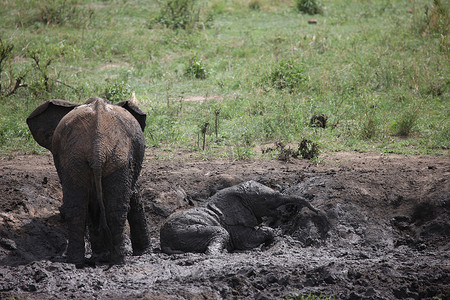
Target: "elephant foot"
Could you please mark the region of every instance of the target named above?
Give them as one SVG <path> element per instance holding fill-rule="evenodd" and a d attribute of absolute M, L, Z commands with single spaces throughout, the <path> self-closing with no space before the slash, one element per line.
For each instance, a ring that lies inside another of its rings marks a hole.
<path fill-rule="evenodd" d="M 85 259 L 84 254 L 82 255 L 72 255 L 68 254 L 66 257 L 66 262 L 69 263 L 73 264 L 78 268 L 83 268 L 85 264 Z"/>
<path fill-rule="evenodd" d="M 170 254 L 182 254 L 186 252 L 186 251 L 179 250 L 175 249 L 170 248 L 172 247 L 166 246 L 161 246 L 161 250 L 163 253 Z"/>
<path fill-rule="evenodd" d="M 208 255 L 216 255 L 220 254 L 225 250 L 227 249 L 227 246 L 229 242 L 229 237 L 228 233 L 226 234 L 220 235 L 213 238 L 210 243 L 209 243 L 205 252 Z"/>
<path fill-rule="evenodd" d="M 121 265 L 125 264 L 125 260 L 124 256 L 115 256 L 110 258 L 112 259 L 109 261 L 110 265 Z"/>
<path fill-rule="evenodd" d="M 139 256 L 149 253 L 150 251 L 149 247 L 147 247 L 143 249 L 133 249 L 133 256 Z"/>
<path fill-rule="evenodd" d="M 69 257 L 66 259 L 67 263 L 69 263 L 74 264 L 77 269 L 81 269 L 85 267 L 86 265 L 86 260 L 83 258 L 82 260 L 78 259 L 74 259 Z"/>
<path fill-rule="evenodd" d="M 149 252 L 150 246 L 150 240 L 146 234 L 144 236 L 139 239 L 133 238 L 131 240 L 133 252 L 133 256 L 139 256 Z"/>
<path fill-rule="evenodd" d="M 91 258 L 89 258 L 89 261 L 94 263 L 98 263 L 102 264 L 107 263 L 110 261 L 110 256 L 109 251 L 105 251 L 103 252 L 96 252 L 92 254 Z"/>

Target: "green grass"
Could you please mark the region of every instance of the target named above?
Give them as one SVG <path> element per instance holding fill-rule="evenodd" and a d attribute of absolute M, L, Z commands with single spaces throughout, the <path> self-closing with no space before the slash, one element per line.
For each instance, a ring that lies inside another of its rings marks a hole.
<path fill-rule="evenodd" d="M 1 80 L 3 87 L 14 74 L 26 74 L 24 80 L 28 86 L 20 88 L 10 97 L 0 97 L 0 154 L 15 150 L 26 152 L 43 152 L 33 140 L 25 124 L 26 117 L 35 107 L 47 99 L 60 98 L 80 103 L 93 96 L 113 95 L 117 101 L 133 92 L 148 115 L 146 133 L 148 146 L 164 149 L 181 149 L 198 152 L 200 157 L 212 157 L 242 159 L 260 156 L 255 146 L 272 142 L 295 143 L 308 139 L 318 144 L 321 152 L 340 151 L 372 151 L 413 154 L 447 154 L 450 147 L 450 72 L 448 22 L 448 2 L 442 1 L 438 9 L 426 0 L 373 1 L 351 0 L 321 1 L 322 14 L 313 16 L 319 22 L 315 25 L 308 24 L 309 15 L 300 13 L 293 1 L 254 0 L 242 1 L 232 0 L 196 1 L 201 10 L 201 20 L 208 15 L 208 22 L 200 22 L 188 30 L 172 29 L 154 22 L 162 6 L 156 1 L 128 0 L 118 1 L 64 0 L 0 0 L 0 39 L 14 46 L 11 58 L 4 64 Z M 324 129 L 309 126 L 311 115 L 327 113 L 329 126 Z M 49 67 L 38 67 L 29 54 L 37 52 L 42 61 L 51 60 Z M 209 123 L 206 134 L 206 149 L 202 150 L 202 125 Z"/>

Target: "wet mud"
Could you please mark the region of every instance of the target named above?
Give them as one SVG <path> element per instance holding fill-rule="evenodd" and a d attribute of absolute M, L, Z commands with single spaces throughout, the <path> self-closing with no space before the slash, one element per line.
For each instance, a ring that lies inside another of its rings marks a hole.
<path fill-rule="evenodd" d="M 319 164 L 297 159 L 289 161 L 202 161 L 189 158 L 189 154 L 177 153 L 171 160 L 159 160 L 148 150 L 140 181 L 141 191 L 150 230 L 152 249 L 142 256 L 131 256 L 131 245 L 124 265 L 99 265 L 77 269 L 74 265 L 65 263 L 66 231 L 59 212 L 62 194 L 58 178 L 50 156 L 17 155 L 13 158 L 0 160 L 0 300 L 16 297 L 35 299 L 282 299 L 291 294 L 333 295 L 338 299 L 450 299 L 450 162 L 447 156 L 438 157 L 343 153 L 322 156 Z M 218 190 L 252 179 L 287 194 L 303 195 L 322 211 L 318 214 L 291 206 L 278 208 L 278 215 L 263 221 L 276 230 L 276 238 L 272 244 L 255 249 L 211 256 L 192 253 L 172 255 L 161 253 L 159 245 L 159 228 L 165 218 L 173 212 L 199 205 Z"/>

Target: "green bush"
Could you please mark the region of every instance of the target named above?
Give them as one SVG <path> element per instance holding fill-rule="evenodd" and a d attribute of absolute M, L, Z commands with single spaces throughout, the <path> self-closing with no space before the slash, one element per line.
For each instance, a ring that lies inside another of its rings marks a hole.
<path fill-rule="evenodd" d="M 10 43 L 4 42 L 0 39 L 0 97 L 8 97 L 18 93 L 18 89 L 26 89 L 37 98 L 41 98 L 54 97 L 59 88 L 66 85 L 58 79 L 58 72 L 52 72 L 51 63 L 63 55 L 60 49 L 41 44 L 31 44 L 17 53 L 13 53 L 14 45 Z M 14 55 L 22 56 L 27 59 L 29 63 L 25 64 L 14 62 Z"/>
<path fill-rule="evenodd" d="M 286 60 L 282 60 L 269 71 L 265 76 L 263 80 L 265 83 L 279 90 L 283 90 L 285 89 L 292 92 L 298 89 L 302 83 L 306 80 L 306 76 L 304 74 L 304 66 L 293 59 L 288 59 Z"/>
<path fill-rule="evenodd" d="M 4 42 L 0 37 L 0 97 L 6 97 L 10 96 L 15 93 L 18 88 L 24 86 L 23 81 L 25 74 L 19 74 L 13 69 L 12 64 L 12 60 L 14 45 L 10 43 Z"/>
<path fill-rule="evenodd" d="M 206 79 L 208 73 L 206 64 L 199 58 L 195 57 L 194 57 L 192 58 L 191 58 L 187 66 L 185 73 L 186 76 L 199 79 Z"/>
<path fill-rule="evenodd" d="M 425 18 L 426 27 L 425 29 L 425 33 L 428 32 L 434 33 L 441 34 L 445 36 L 449 33 L 450 25 L 450 19 L 448 9 L 448 4 L 447 6 L 440 1 L 442 0 L 434 0 L 432 5 L 426 7 Z"/>
<path fill-rule="evenodd" d="M 159 14 L 156 15 L 150 25 L 151 27 L 153 23 L 158 23 L 168 28 L 175 29 L 194 29 L 201 23 L 204 25 L 212 20 L 212 15 L 204 16 L 204 13 L 197 3 L 199 3 L 195 0 L 167 0 L 160 3 L 160 9 Z"/>
<path fill-rule="evenodd" d="M 375 113 L 371 111 L 365 114 L 364 114 L 361 120 L 361 125 L 360 134 L 362 139 L 367 140 L 373 139 L 373 138 L 377 136 L 378 132 L 378 122 L 376 118 Z"/>
<path fill-rule="evenodd" d="M 299 11 L 303 13 L 306 13 L 310 15 L 320 14 L 322 13 L 322 9 L 320 3 L 319 3 L 315 0 L 297 0 L 297 2 L 296 6 Z"/>
<path fill-rule="evenodd" d="M 39 16 L 40 22 L 49 25 L 65 25 L 67 24 L 75 26 L 80 27 L 87 24 L 93 17 L 94 11 L 91 9 L 84 9 L 77 5 L 74 5 L 74 3 L 69 3 L 65 0 L 61 1 L 49 0 L 44 1 L 39 1 Z"/>
<path fill-rule="evenodd" d="M 253 10 L 260 10 L 261 6 L 260 2 L 258 1 L 260 0 L 252 0 L 249 4 L 249 8 Z"/>
<path fill-rule="evenodd" d="M 113 82 L 105 88 L 105 89 L 103 93 L 103 97 L 110 101 L 110 102 L 115 103 L 126 100 L 130 98 L 132 94 L 131 88 L 129 84 L 122 81 L 123 82 Z"/>
<path fill-rule="evenodd" d="M 413 109 L 408 109 L 410 110 L 405 111 L 399 118 L 392 123 L 391 128 L 394 134 L 395 135 L 404 137 L 408 137 L 413 131 L 413 129 L 417 122 L 418 118 L 419 115 L 417 110 Z"/>
<path fill-rule="evenodd" d="M 78 0 L 31 0 L 27 1 L 15 1 L 24 6 L 20 8 L 21 13 L 17 14 L 15 21 L 16 24 L 20 26 L 29 26 L 40 23 L 45 25 L 60 26 L 69 25 L 78 28 L 86 28 L 94 18 L 94 9 L 84 7 L 78 4 Z"/>
<path fill-rule="evenodd" d="M 423 10 L 419 8 L 414 10 L 414 15 L 412 21 L 412 30 L 421 35 L 425 36 L 428 34 L 435 34 L 444 36 L 444 37 L 448 35 L 450 29 L 450 25 L 449 8 L 448 4 L 443 4 L 441 0 L 433 0 L 433 3 L 425 6 Z"/>

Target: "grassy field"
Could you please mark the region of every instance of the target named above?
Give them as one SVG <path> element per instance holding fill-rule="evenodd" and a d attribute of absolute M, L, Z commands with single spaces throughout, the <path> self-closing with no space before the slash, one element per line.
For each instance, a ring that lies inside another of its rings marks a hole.
<path fill-rule="evenodd" d="M 130 0 L 0 0 L 0 48 L 3 59 L 0 64 L 0 154 L 5 155 L 16 149 L 22 152 L 45 152 L 33 141 L 25 122 L 26 117 L 38 105 L 48 99 L 57 98 L 80 103 L 93 96 L 107 97 L 112 101 L 126 100 L 134 92 L 143 110 L 148 114 L 146 133 L 148 147 L 157 147 L 168 159 L 174 151 L 191 151 L 200 157 L 240 159 L 277 156 L 276 150 L 263 155 L 259 149 L 270 143 L 280 142 L 294 146 L 305 138 L 317 144 L 321 152 L 342 151 L 377 151 L 385 153 L 428 154 L 447 154 L 450 146 L 450 80 L 449 1 L 415 0 L 345 0 L 321 1 L 321 14 L 309 15 L 298 11 L 295 0 L 239 0 L 187 1 L 195 4 L 182 13 L 170 15 L 169 3 L 181 4 L 184 0 L 158 1 Z M 313 114 L 327 114 L 327 128 L 310 126 Z M 307 23 L 314 17 L 316 24 Z"/>

